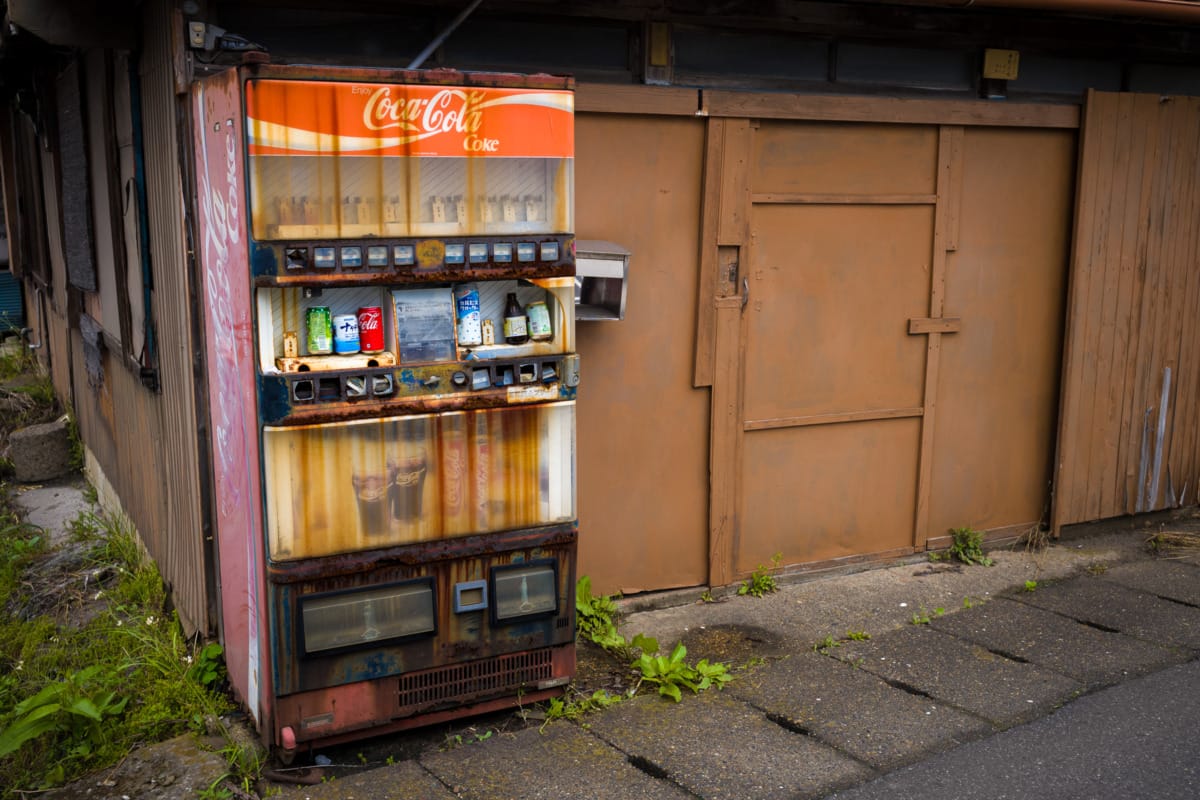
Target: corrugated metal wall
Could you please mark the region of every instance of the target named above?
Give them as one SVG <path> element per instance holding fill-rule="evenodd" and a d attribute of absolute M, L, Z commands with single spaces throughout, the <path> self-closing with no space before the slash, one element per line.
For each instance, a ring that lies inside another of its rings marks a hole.
<path fill-rule="evenodd" d="M 1195 502 L 1200 474 L 1200 421 L 1196 417 L 1200 367 L 1196 308 L 1200 298 L 1196 216 L 1200 208 L 1200 98 L 1090 92 L 1085 106 L 1063 378 L 1063 390 L 1053 527 Z"/>
<path fill-rule="evenodd" d="M 184 235 L 182 184 L 179 165 L 176 120 L 175 73 L 171 49 L 173 17 L 169 2 L 157 0 L 145 4 L 144 49 L 139 67 L 142 93 L 146 150 L 145 154 L 151 255 L 155 285 L 152 305 L 158 335 L 161 394 L 154 394 L 142 386 L 137 376 L 112 354 L 107 354 L 102 388 L 90 388 L 78 354 L 74 371 L 77 411 L 88 444 L 171 589 L 173 600 L 187 631 L 208 630 L 210 622 L 201 520 L 200 476 L 193 366 L 195 349 L 191 331 L 191 296 Z M 78 334 L 74 332 L 76 355 L 80 352 Z"/>

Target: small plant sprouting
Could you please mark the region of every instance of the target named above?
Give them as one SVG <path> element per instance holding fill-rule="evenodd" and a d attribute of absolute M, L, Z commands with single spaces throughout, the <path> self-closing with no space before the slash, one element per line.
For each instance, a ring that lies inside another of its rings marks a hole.
<path fill-rule="evenodd" d="M 737 594 L 741 596 L 748 595 L 761 598 L 766 594 L 775 592 L 779 589 L 777 582 L 771 571 L 777 570 L 782 560 L 782 553 L 776 553 L 772 559 L 772 564 L 770 568 L 760 564 L 750 577 L 739 586 Z"/>
<path fill-rule="evenodd" d="M 687 648 L 681 642 L 676 645 L 669 656 L 657 655 L 657 647 L 649 647 L 655 641 L 646 637 L 638 637 L 643 640 L 642 653 L 632 666 L 640 672 L 639 685 L 643 682 L 657 685 L 659 694 L 677 702 L 681 700 L 681 687 L 690 689 L 695 694 L 714 686 L 720 688 L 732 678 L 725 663 L 709 663 L 707 659 L 702 659 L 692 666 L 686 663 Z"/>
<path fill-rule="evenodd" d="M 1024 583 L 1024 591 L 1029 592 L 1034 592 L 1038 588 L 1038 584 L 1036 580 L 1025 580 Z"/>
<path fill-rule="evenodd" d="M 1097 576 L 1105 574 L 1107 570 L 1107 565 L 1101 562 L 1097 562 L 1089 565 L 1086 570 L 1090 575 Z"/>
<path fill-rule="evenodd" d="M 964 596 L 963 601 L 963 609 L 969 609 L 975 606 L 976 602 L 969 596 Z"/>
<path fill-rule="evenodd" d="M 828 635 L 813 645 L 813 652 L 823 652 L 829 649 L 841 646 L 841 641 L 834 639 L 833 635 Z"/>
<path fill-rule="evenodd" d="M 866 641 L 871 639 L 870 634 L 864 631 L 847 631 L 846 638 L 853 641 Z"/>
<path fill-rule="evenodd" d="M 945 608 L 939 607 L 934 609 L 931 618 L 931 613 L 922 606 L 919 611 L 912 614 L 911 621 L 912 625 L 925 625 L 930 624 L 932 617 L 939 617 L 945 614 Z"/>
<path fill-rule="evenodd" d="M 953 542 L 948 552 L 949 557 L 968 565 L 992 566 L 993 562 L 991 558 L 985 555 L 982 549 L 982 532 L 974 529 L 969 526 L 951 529 Z"/>
<path fill-rule="evenodd" d="M 711 603 L 716 601 L 709 589 L 705 589 L 699 598 L 702 603 Z"/>

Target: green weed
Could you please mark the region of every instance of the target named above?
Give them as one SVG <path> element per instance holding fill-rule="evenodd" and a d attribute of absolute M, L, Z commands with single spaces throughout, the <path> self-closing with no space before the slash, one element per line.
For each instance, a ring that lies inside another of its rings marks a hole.
<path fill-rule="evenodd" d="M 692 667 L 686 663 L 687 648 L 681 642 L 676 644 L 669 656 L 658 655 L 656 646 L 652 652 L 647 644 L 654 640 L 646 640 L 647 645 L 633 666 L 640 672 L 639 685 L 644 682 L 657 686 L 659 694 L 680 703 L 682 693 L 680 688 L 687 688 L 696 694 L 713 686 L 720 688 L 732 678 L 725 663 L 710 663 L 703 658 Z"/>
<path fill-rule="evenodd" d="M 951 529 L 953 542 L 948 552 L 950 557 L 968 565 L 975 565 L 990 566 L 994 563 L 992 559 L 984 554 L 982 547 L 982 532 L 967 526 Z"/>
<path fill-rule="evenodd" d="M 1029 592 L 1034 592 L 1038 588 L 1038 584 L 1036 580 L 1025 580 L 1024 583 L 1024 591 Z"/>
<path fill-rule="evenodd" d="M 778 588 L 777 581 L 770 571 L 777 570 L 782 559 L 782 553 L 776 553 L 772 559 L 772 566 L 769 568 L 764 565 L 760 564 L 750 577 L 739 586 L 738 595 L 748 595 L 761 598 L 766 594 L 776 592 Z"/>
<path fill-rule="evenodd" d="M 128 520 L 97 516 L 75 521 L 76 547 L 85 547 L 84 561 L 97 576 L 80 594 L 90 600 L 106 597 L 108 604 L 76 627 L 44 614 L 28 614 L 18 609 L 37 608 L 34 583 L 21 579 L 21 570 L 43 552 L 40 532 L 15 524 L 0 525 L 0 589 L 12 602 L 0 608 L 0 760 L 0 798 L 16 797 L 23 790 L 51 787 L 120 761 L 136 744 L 166 739 L 228 711 L 231 704 L 220 690 L 223 676 L 219 648 L 208 647 L 197 652 L 184 636 L 176 616 L 163 612 L 165 592 L 155 567 L 144 557 Z M 231 765 L 238 780 L 260 767 L 250 755 L 239 755 Z"/>

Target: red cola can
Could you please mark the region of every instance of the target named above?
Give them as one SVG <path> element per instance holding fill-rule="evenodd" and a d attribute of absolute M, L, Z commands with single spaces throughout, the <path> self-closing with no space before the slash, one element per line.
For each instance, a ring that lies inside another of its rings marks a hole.
<path fill-rule="evenodd" d="M 366 353 L 377 353 L 384 350 L 384 339 L 381 307 L 360 307 L 357 311 L 359 334 L 359 341 L 361 352 Z"/>

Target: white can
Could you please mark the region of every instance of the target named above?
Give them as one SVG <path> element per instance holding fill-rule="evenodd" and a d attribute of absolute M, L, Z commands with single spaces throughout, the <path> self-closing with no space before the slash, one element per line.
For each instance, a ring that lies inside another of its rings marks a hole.
<path fill-rule="evenodd" d="M 478 346 L 482 344 L 481 310 L 479 293 L 476 285 L 472 283 L 458 285 L 454 290 L 457 324 L 458 346 Z"/>

